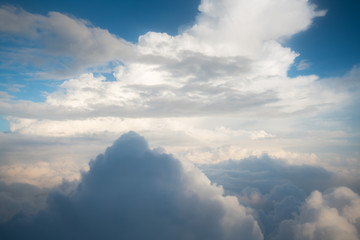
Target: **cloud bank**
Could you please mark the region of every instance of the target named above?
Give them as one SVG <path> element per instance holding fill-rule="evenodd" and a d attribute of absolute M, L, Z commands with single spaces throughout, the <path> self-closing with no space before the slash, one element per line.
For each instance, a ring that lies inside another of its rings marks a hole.
<path fill-rule="evenodd" d="M 110 239 L 118 238 L 135 239 L 264 239 L 257 223 L 245 207 L 241 206 L 234 197 L 224 196 L 221 188 L 211 185 L 208 179 L 196 167 L 184 165 L 170 155 L 160 153 L 149 149 L 146 141 L 133 131 L 122 136 L 102 154 L 98 155 L 96 159 L 90 162 L 90 171 L 82 173 L 82 178 L 77 187 L 69 193 L 65 193 L 56 189 L 49 193 L 47 200 L 47 209 L 42 211 L 32 218 L 20 215 L 15 216 L 12 220 L 0 226 L 0 235 L 2 239 L 21 239 L 25 238 L 48 239 L 76 239 L 80 238 L 95 239 L 103 238 Z"/>

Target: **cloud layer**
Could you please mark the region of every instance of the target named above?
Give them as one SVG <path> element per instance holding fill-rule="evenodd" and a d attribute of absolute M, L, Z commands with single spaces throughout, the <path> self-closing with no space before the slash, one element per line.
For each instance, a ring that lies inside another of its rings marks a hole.
<path fill-rule="evenodd" d="M 345 236 L 349 239 L 358 239 L 360 227 L 360 196 L 348 187 L 339 187 L 345 182 L 335 174 L 317 166 L 293 166 L 281 161 L 268 157 L 244 159 L 240 161 L 229 160 L 218 164 L 201 165 L 199 169 L 188 162 L 182 162 L 167 154 L 162 153 L 160 149 L 151 150 L 145 140 L 133 131 L 122 136 L 94 160 L 89 161 L 90 169 L 83 172 L 80 182 L 69 182 L 64 180 L 62 184 L 51 189 L 43 190 L 28 184 L 0 184 L 0 210 L 1 214 L 0 235 L 1 239 L 23 239 L 24 237 L 40 239 L 76 239 L 80 238 L 96 239 L 102 238 L 153 239 L 280 239 L 338 239 Z M 355 184 L 354 189 L 360 187 Z"/>

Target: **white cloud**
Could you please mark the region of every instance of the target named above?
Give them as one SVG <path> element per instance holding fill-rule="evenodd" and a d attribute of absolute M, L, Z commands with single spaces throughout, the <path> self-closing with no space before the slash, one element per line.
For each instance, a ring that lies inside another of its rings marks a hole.
<path fill-rule="evenodd" d="M 308 61 L 310 60 L 304 59 L 303 59 L 296 65 L 296 69 L 301 71 L 304 70 L 308 69 L 311 65 L 312 64 Z"/>
<path fill-rule="evenodd" d="M 260 131 L 256 131 L 251 134 L 250 138 L 254 140 L 269 138 L 274 138 L 275 136 L 266 132 L 267 131 L 261 130 Z"/>
<path fill-rule="evenodd" d="M 74 60 L 66 68 L 73 69 L 73 76 L 85 68 L 97 66 L 115 60 L 123 61 L 124 65 L 117 67 L 114 74 L 118 81 L 110 83 L 90 75 L 84 75 L 79 78 L 67 81 L 62 84 L 60 92 L 49 95 L 48 102 L 57 106 L 74 107 L 93 105 L 92 109 L 106 105 L 123 106 L 124 102 L 135 108 L 137 112 L 149 112 L 156 115 L 160 109 L 170 110 L 163 103 L 170 104 L 173 111 L 182 114 L 205 114 L 209 111 L 215 113 L 221 111 L 231 112 L 237 109 L 264 107 L 270 103 L 278 102 L 277 108 L 287 102 L 286 112 L 292 112 L 308 107 L 310 100 L 312 105 L 319 105 L 331 98 L 317 100 L 313 95 L 313 91 L 319 91 L 319 88 L 313 88 L 316 77 L 304 77 L 291 80 L 285 75 L 297 54 L 279 44 L 281 40 L 309 27 L 312 19 L 317 16 L 322 16 L 324 12 L 316 12 L 313 6 L 303 0 L 294 0 L 283 2 L 258 1 L 254 6 L 244 1 L 203 1 L 199 7 L 200 13 L 194 26 L 173 37 L 163 33 L 151 32 L 139 37 L 138 45 L 131 45 L 102 29 L 95 27 L 84 21 L 55 12 L 50 12 L 48 16 L 32 14 L 20 9 L 2 8 L 2 15 L 16 19 L 12 27 L 1 29 L 5 33 L 19 34 L 26 37 L 33 36 L 35 42 L 44 42 L 45 50 L 32 49 L 54 57 L 69 57 Z M 30 34 L 21 30 L 26 19 L 27 28 L 32 30 Z M 96 102 L 104 96 L 108 97 L 102 102 Z M 148 87 L 157 85 L 156 89 Z M 304 97 L 309 101 L 303 102 Z M 34 31 L 39 28 L 43 31 Z M 181 113 L 185 109 L 189 111 Z"/>
<path fill-rule="evenodd" d="M 286 75 L 298 54 L 282 45 L 287 38 L 310 27 L 314 17 L 324 16 L 325 11 L 318 11 L 307 0 L 253 0 L 203 0 L 199 7 L 200 12 L 194 25 L 175 36 L 152 32 L 139 37 L 138 43 L 132 44 L 84 20 L 54 12 L 45 16 L 10 7 L 0 7 L 0 23 L 11 19 L 10 24 L 0 24 L 0 31 L 8 42 L 14 37 L 25 40 L 25 45 L 3 56 L 8 63 L 35 64 L 37 77 L 65 79 L 54 92 L 47 93 L 45 102 L 38 103 L 16 99 L 7 92 L 0 92 L 0 114 L 10 121 L 11 134 L 0 134 L 0 180 L 9 183 L 18 181 L 49 187 L 60 182 L 62 178 L 79 179 L 79 169 L 86 170 L 84 161 L 106 146 L 116 136 L 130 130 L 137 131 L 149 139 L 153 147 L 163 147 L 177 157 L 198 163 L 216 163 L 229 159 L 242 159 L 238 165 L 247 169 L 237 175 L 233 168 L 228 176 L 223 172 L 217 172 L 226 180 L 231 179 L 228 190 L 236 184 L 269 186 L 271 180 L 274 186 L 269 194 L 252 189 L 240 192 L 239 199 L 253 207 L 272 207 L 267 220 L 275 221 L 268 226 L 274 226 L 284 219 L 277 237 L 287 239 L 297 238 L 302 239 L 341 238 L 358 239 L 359 227 L 359 196 L 346 187 L 323 193 L 316 191 L 307 199 L 297 217 L 291 220 L 302 200 L 301 190 L 288 184 L 290 180 L 307 190 L 327 186 L 339 181 L 358 188 L 359 155 L 352 152 L 338 157 L 336 150 L 346 151 L 350 147 L 357 148 L 357 142 L 349 144 L 349 138 L 357 138 L 359 133 L 346 131 L 341 121 L 331 120 L 329 116 L 348 104 L 358 102 L 359 68 L 355 67 L 351 72 L 341 78 L 321 79 L 314 75 L 291 78 Z M 189 200 L 189 194 L 200 203 L 199 209 L 193 209 L 197 226 L 208 223 L 210 214 L 221 223 L 221 227 L 207 228 L 218 234 L 220 228 L 229 240 L 240 235 L 262 238 L 256 222 L 248 213 L 259 214 L 238 204 L 234 197 L 223 197 L 223 189 L 211 185 L 208 179 L 189 163 L 181 171 L 180 197 Z M 72 195 L 50 194 L 49 202 L 54 209 L 59 212 L 63 202 L 79 206 L 89 200 L 79 187 Z M 78 215 L 86 222 L 88 214 L 105 217 L 94 208 L 90 211 L 84 207 Z M 115 189 L 135 178 L 112 174 L 104 176 L 118 178 Z M 22 202 L 4 195 L 0 196 L 10 207 Z M 95 182 L 100 179 L 89 175 L 99 167 L 94 167 L 82 177 Z M 99 194 L 84 179 L 83 186 L 88 187 L 90 196 Z M 299 70 L 309 68 L 309 62 L 300 60 Z M 103 72 L 112 73 L 115 79 L 110 81 L 103 76 Z M 98 199 L 105 212 L 113 210 L 113 205 L 106 206 Z M 159 170 L 152 166 L 145 169 L 146 163 L 136 170 Z M 110 195 L 115 193 L 106 188 L 98 190 Z M 22 86 L 14 86 L 11 91 L 23 91 Z M 267 169 L 272 163 L 280 173 Z M 179 185 L 166 178 L 162 183 Z M 7 218 L 15 213 L 3 210 Z M 270 161 L 248 162 L 257 158 Z M 221 218 L 216 212 L 217 206 L 222 212 Z M 273 199 L 279 193 L 282 199 Z"/>
<path fill-rule="evenodd" d="M 131 44 L 103 29 L 93 26 L 87 21 L 52 11 L 46 16 L 29 13 L 22 9 L 1 7 L 0 16 L 4 19 L 13 19 L 12 24 L 0 28 L 4 36 L 24 38 L 33 47 L 19 50 L 47 74 L 72 76 L 61 83 L 57 89 L 46 95 L 46 101 L 39 103 L 15 99 L 5 92 L 0 100 L 0 114 L 10 121 L 10 128 L 13 133 L 27 135 L 31 138 L 36 136 L 69 138 L 84 137 L 99 140 L 108 134 L 114 136 L 130 130 L 135 130 L 148 137 L 155 145 L 164 147 L 178 156 L 200 162 L 220 161 L 229 158 L 239 159 L 253 155 L 260 156 L 265 153 L 275 157 L 285 158 L 295 164 L 308 163 L 325 165 L 314 148 L 328 148 L 331 154 L 334 146 L 347 146 L 347 136 L 340 126 L 317 130 L 328 125 L 321 115 L 340 108 L 352 99 L 346 88 L 337 88 L 313 75 L 289 78 L 287 72 L 298 53 L 282 46 L 282 42 L 293 35 L 310 27 L 313 18 L 324 15 L 325 11 L 316 11 L 315 6 L 304 0 L 272 1 L 263 0 L 249 1 L 225 0 L 221 1 L 203 0 L 199 8 L 200 12 L 194 25 L 175 36 L 164 33 L 151 32 L 139 37 L 138 44 Z M 105 69 L 113 73 L 115 80 L 107 79 L 95 70 L 112 61 L 112 66 Z M 73 59 L 72 63 L 61 70 L 53 68 L 53 63 L 64 57 Z M 11 56 L 14 61 L 29 61 Z M 314 125 L 314 118 L 320 119 Z"/>
<path fill-rule="evenodd" d="M 150 32 L 140 37 L 138 44 L 131 44 L 111 34 L 106 30 L 95 27 L 86 21 L 55 12 L 51 12 L 46 16 L 31 14 L 21 9 L 2 7 L 1 14 L 15 19 L 13 26 L 0 29 L 6 34 L 19 35 L 44 44 L 45 48 L 41 50 L 35 48 L 31 50 L 54 58 L 69 57 L 73 59 L 70 65 L 65 67 L 73 70 L 73 75 L 86 68 L 103 65 L 111 61 L 120 61 L 124 62 L 112 70 L 117 81 L 107 81 L 104 77 L 84 74 L 66 81 L 54 92 L 49 94 L 45 104 L 22 103 L 18 101 L 12 102 L 3 102 L 4 115 L 21 115 L 27 112 L 24 108 L 30 105 L 38 110 L 29 113 L 35 117 L 46 118 L 66 116 L 66 118 L 105 116 L 140 117 L 204 116 L 221 114 L 275 116 L 304 112 L 312 112 L 341 101 L 345 97 L 341 94 L 318 85 L 316 76 L 304 76 L 292 79 L 287 76 L 287 71 L 298 54 L 281 45 L 282 40 L 309 27 L 313 18 L 324 15 L 324 11 L 315 11 L 315 7 L 304 0 L 296 0 L 276 2 L 260 0 L 250 4 L 246 1 L 216 1 L 204 0 L 199 7 L 200 12 L 194 25 L 178 35 L 170 36 L 165 33 Z M 25 19 L 30 32 L 22 32 Z"/>
<path fill-rule="evenodd" d="M 348 188 L 344 187 L 340 188 L 337 188 L 330 192 L 322 194 L 321 192 L 315 191 L 310 195 L 301 209 L 300 215 L 294 220 L 283 221 L 280 227 L 279 233 L 276 239 L 289 239 L 290 236 L 296 239 L 321 239 L 344 239 L 355 240 L 359 239 L 360 231 L 359 233 L 360 227 L 359 223 L 360 219 L 360 199 L 358 195 Z"/>

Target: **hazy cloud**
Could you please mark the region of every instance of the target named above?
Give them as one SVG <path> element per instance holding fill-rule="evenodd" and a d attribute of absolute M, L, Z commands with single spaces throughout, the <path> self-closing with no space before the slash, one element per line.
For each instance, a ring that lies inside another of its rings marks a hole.
<path fill-rule="evenodd" d="M 314 190 L 318 190 L 322 191 L 330 187 L 336 186 L 336 175 L 319 166 L 303 165 L 290 165 L 285 161 L 273 159 L 265 155 L 265 156 L 259 158 L 255 157 L 239 160 L 233 160 L 223 161 L 217 164 L 212 164 L 200 165 L 201 168 L 210 179 L 218 184 L 223 185 L 225 190 L 229 193 L 236 194 L 243 189 L 247 187 L 257 188 L 263 193 L 267 193 L 271 190 L 273 186 L 280 184 L 292 184 L 303 190 L 305 193 L 309 194 Z"/>
<path fill-rule="evenodd" d="M 0 223 L 4 223 L 9 220 L 17 214 L 25 214 L 34 216 L 41 209 L 45 207 L 46 203 L 47 191 L 39 188 L 33 185 L 21 183 L 17 183 L 7 184 L 0 182 Z"/>
<path fill-rule="evenodd" d="M 301 71 L 304 70 L 308 69 L 311 65 L 312 64 L 308 61 L 310 60 L 304 59 L 303 59 L 296 65 L 296 69 Z"/>

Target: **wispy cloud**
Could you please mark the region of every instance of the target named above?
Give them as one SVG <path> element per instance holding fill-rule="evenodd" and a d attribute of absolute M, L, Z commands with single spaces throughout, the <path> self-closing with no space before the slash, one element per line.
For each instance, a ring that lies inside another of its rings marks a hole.
<path fill-rule="evenodd" d="M 304 59 L 303 59 L 296 65 L 296 69 L 302 71 L 302 70 L 306 70 L 306 69 L 310 68 L 311 64 L 312 63 L 308 61 L 310 60 Z"/>

